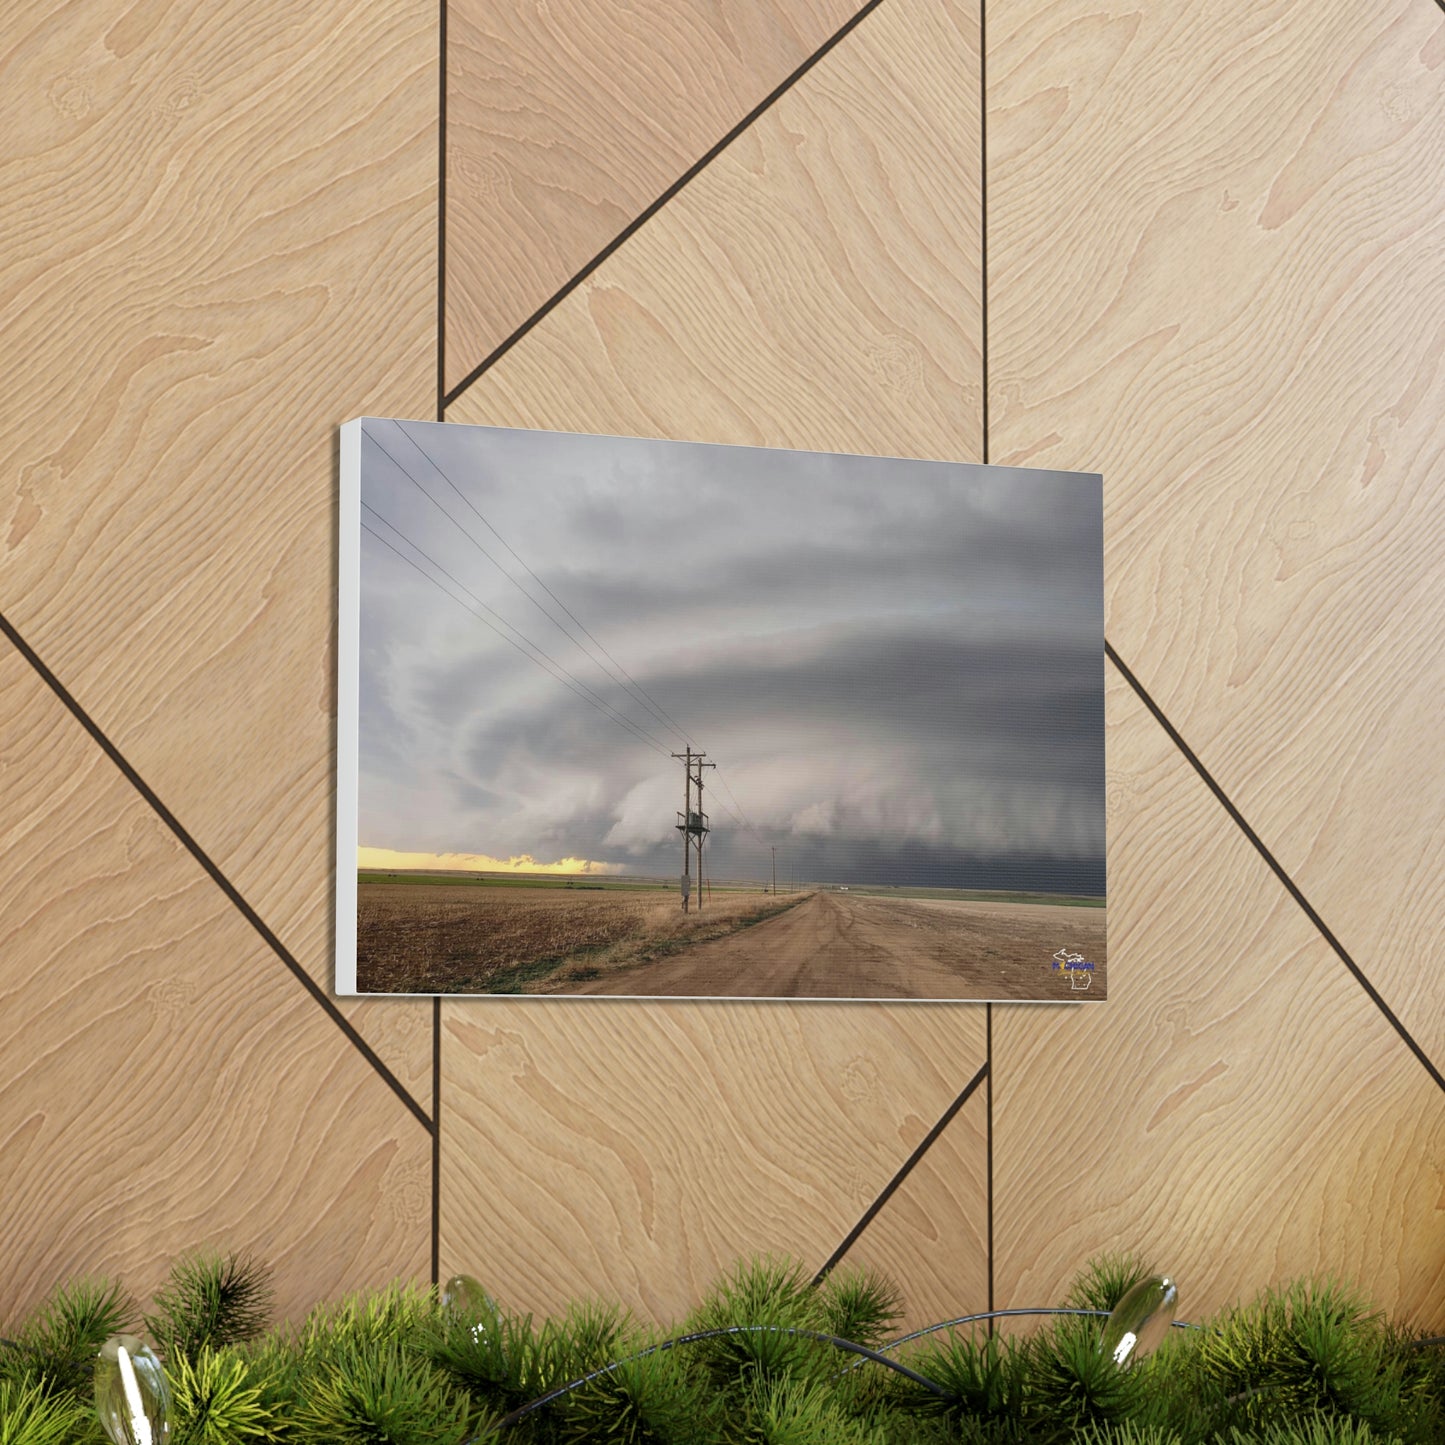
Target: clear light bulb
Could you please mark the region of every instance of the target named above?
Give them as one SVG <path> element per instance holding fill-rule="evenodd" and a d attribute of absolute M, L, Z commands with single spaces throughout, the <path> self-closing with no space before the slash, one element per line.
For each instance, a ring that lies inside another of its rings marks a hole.
<path fill-rule="evenodd" d="M 108 1337 L 98 1353 L 94 1369 L 95 1400 L 101 1423 L 113 1445 L 166 1445 L 170 1437 L 170 1395 L 162 1365 L 149 1346 L 135 1336 L 122 1334 Z"/>
<path fill-rule="evenodd" d="M 444 1314 L 453 1326 L 468 1331 L 473 1341 L 479 1344 L 492 1340 L 500 1351 L 500 1311 L 495 1302 L 476 1279 L 468 1275 L 460 1274 L 450 1278 L 442 1288 L 441 1299 Z"/>
<path fill-rule="evenodd" d="M 1157 1346 L 1167 1333 L 1175 1314 L 1179 1292 L 1172 1280 L 1163 1276 L 1154 1276 L 1138 1283 L 1122 1297 L 1106 1321 L 1100 1340 L 1100 1351 L 1122 1366 L 1131 1363 Z"/>

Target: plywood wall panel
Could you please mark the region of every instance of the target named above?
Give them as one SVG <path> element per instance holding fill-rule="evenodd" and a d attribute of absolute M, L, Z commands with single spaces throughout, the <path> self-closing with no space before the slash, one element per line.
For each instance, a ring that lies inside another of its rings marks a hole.
<path fill-rule="evenodd" d="M 448 420 L 952 458 L 978 457 L 981 445 L 977 8 L 892 2 L 871 13 L 757 122 L 447 410 Z M 443 1049 L 442 1266 L 494 1279 L 499 1297 L 520 1308 L 548 1309 L 589 1290 L 616 1296 L 652 1319 L 679 1316 L 738 1254 L 785 1250 L 815 1268 L 829 1256 L 983 1061 L 983 1010 L 865 1005 L 516 1004 L 446 1005 Z M 878 1236 L 906 1294 L 924 1292 L 940 1257 L 913 1259 Z M 943 1245 L 943 1258 L 966 1279 L 978 1272 L 977 1238 L 961 1235 Z"/>
<path fill-rule="evenodd" d="M 621 1301 L 644 1317 L 663 1322 L 680 1318 L 720 1274 L 742 1256 L 779 1253 L 815 1268 L 832 1252 L 982 1063 L 984 1052 L 983 1009 L 974 1006 L 920 1005 L 488 1000 L 443 1005 L 441 1272 L 475 1274 L 509 1308 L 543 1312 L 592 1293 Z"/>
<path fill-rule="evenodd" d="M 430 1249 L 430 1135 L 318 1008 L 8 642 L 0 641 L 0 1031 L 0 1217 L 5 1220 L 6 1268 L 0 1284 L 0 1321 L 19 1318 L 62 1282 L 93 1272 L 121 1279 L 144 1303 L 180 1254 L 200 1246 L 247 1249 L 274 1267 L 279 1315 L 295 1317 L 317 1300 L 400 1278 L 425 1279 Z"/>
<path fill-rule="evenodd" d="M 349 5 L 85 3 L 36 8 L 6 31 L 3 106 L 7 136 L 0 288 L 7 324 L 5 401 L 0 409 L 0 607 L 303 964 L 329 985 L 334 702 L 335 425 L 363 411 L 428 415 L 434 403 L 438 25 L 435 5 L 409 0 L 359 14 Z M 363 1026 L 405 1074 L 427 1071 L 422 1007 L 366 1014 Z"/>
<path fill-rule="evenodd" d="M 1366 1289 L 1380 1306 L 1424 1324 L 1436 1322 L 1445 1274 L 1445 1213 L 1439 1208 L 1445 1125 L 1439 1090 L 1112 668 L 1108 710 L 1112 783 L 1110 857 L 1112 998 L 1108 1004 L 1067 1013 L 995 1005 L 993 1032 L 995 1281 L 998 1307 L 1055 1304 L 1086 1259 L 1105 1249 L 1137 1251 L 1180 1282 L 1182 1318 L 1199 1317 L 1272 1283 L 1316 1272 L 1331 1272 Z"/>
<path fill-rule="evenodd" d="M 989 1289 L 988 1106 L 986 1084 L 978 1087 L 888 1199 L 839 1263 L 840 1272 L 852 1268 L 872 1269 L 902 1286 L 900 1333 L 988 1309 Z"/>
<path fill-rule="evenodd" d="M 892 0 L 869 15 L 760 119 L 447 410 L 449 420 L 967 460 L 981 459 L 980 150 L 976 5 Z"/>
<path fill-rule="evenodd" d="M 1445 979 L 1429 962 L 1444 922 L 1445 777 L 1427 745 L 1445 676 L 1445 600 L 1438 561 L 1445 543 L 1445 322 L 1426 298 L 1445 296 L 1445 18 L 1437 6 L 1401 0 L 1379 7 L 1167 3 L 1140 11 L 1007 0 L 990 7 L 989 245 L 991 440 L 995 460 L 1102 470 L 1107 487 L 1107 635 L 1437 1065 L 1445 1067 Z"/>
<path fill-rule="evenodd" d="M 448 12 L 446 387 L 453 387 L 724 137 L 861 8 L 861 0 L 647 0 L 622 7 L 585 0 L 555 0 L 545 5 L 458 0 Z"/>
<path fill-rule="evenodd" d="M 1073 0 L 991 0 L 988 13 L 989 458 L 1106 474 L 1109 636 L 1438 1063 L 1445 1059 L 1439 970 L 1444 784 L 1432 762 L 1441 679 L 1445 334 L 1428 299 L 1445 290 L 1445 22 L 1428 0 L 1103 9 Z M 360 412 L 431 416 L 436 372 L 438 8 L 409 1 L 379 10 L 90 1 L 26 9 L 6 31 L 0 273 L 9 360 L 0 412 L 0 606 L 314 977 L 330 978 L 334 424 Z M 7 642 L 0 653 L 0 1203 L 17 1259 L 0 1291 L 1 1319 L 83 1268 L 119 1272 L 144 1296 L 190 1243 L 248 1244 L 278 1265 L 282 1309 L 428 1269 L 431 1139 Z M 1113 998 L 1105 1008 L 994 1011 L 995 1274 L 999 1304 L 1052 1303 L 1091 1253 L 1132 1246 L 1181 1277 L 1187 1315 L 1315 1267 L 1357 1278 L 1383 1305 L 1435 1325 L 1445 1276 L 1440 1092 L 1117 675 L 1109 697 Z M 887 0 L 448 409 L 455 420 L 963 459 L 984 455 L 978 6 Z M 774 1249 L 824 1259 L 983 1060 L 979 1009 L 482 1001 L 445 1006 L 441 1268 L 476 1272 L 510 1305 L 540 1310 L 600 1290 L 657 1319 L 679 1315 L 738 1253 Z M 451 11 L 447 377 L 456 382 L 849 16 L 840 2 L 486 8 L 466 0 Z M 984 1094 L 973 1097 L 849 1252 L 899 1279 L 912 1322 L 983 1302 Z M 344 1005 L 414 1097 L 430 1106 L 430 1004 L 378 999 Z"/>

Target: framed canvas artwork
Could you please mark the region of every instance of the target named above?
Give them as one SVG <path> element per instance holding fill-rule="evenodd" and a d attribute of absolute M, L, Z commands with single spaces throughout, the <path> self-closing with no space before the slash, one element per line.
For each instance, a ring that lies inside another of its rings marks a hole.
<path fill-rule="evenodd" d="M 1101 478 L 1092 474 L 365 418 L 342 428 L 339 629 L 337 992 L 369 994 L 1099 1001 L 1107 996 Z"/>

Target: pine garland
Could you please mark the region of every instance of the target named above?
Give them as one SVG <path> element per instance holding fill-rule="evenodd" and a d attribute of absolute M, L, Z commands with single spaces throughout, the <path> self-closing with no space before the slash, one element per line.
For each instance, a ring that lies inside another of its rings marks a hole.
<path fill-rule="evenodd" d="M 171 1393 L 171 1445 L 585 1445 L 1066 1445 L 1441 1445 L 1445 1440 L 1445 1349 L 1386 1321 L 1361 1298 L 1330 1280 L 1297 1283 L 1169 1337 L 1153 1354 L 1122 1369 L 1099 1348 L 1101 1319 L 1062 1316 L 1027 1335 L 964 1325 L 889 1344 L 899 1310 L 894 1286 L 870 1272 L 836 1273 L 815 1287 L 794 1264 L 764 1259 L 736 1265 L 675 1333 L 642 1328 L 616 1307 L 586 1302 L 541 1323 L 500 1309 L 478 1292 L 448 1308 L 433 1290 L 401 1286 L 317 1308 L 298 1325 L 264 1331 L 271 1294 L 266 1270 L 242 1255 L 197 1254 L 180 1260 L 142 1324 L 163 1359 Z M 106 1337 L 133 1326 L 137 1310 L 113 1282 L 84 1281 L 64 1287 L 28 1319 L 6 1329 L 0 1349 L 0 1445 L 107 1445 L 93 1403 L 93 1361 Z M 1131 1257 L 1103 1256 L 1086 1266 L 1067 1297 L 1080 1310 L 1109 1310 L 1148 1270 Z"/>

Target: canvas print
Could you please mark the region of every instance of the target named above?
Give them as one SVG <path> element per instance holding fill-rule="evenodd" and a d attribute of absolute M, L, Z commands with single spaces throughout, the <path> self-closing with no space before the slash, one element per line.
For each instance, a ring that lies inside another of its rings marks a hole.
<path fill-rule="evenodd" d="M 340 993 L 721 998 L 1101 1001 L 1107 994 L 1101 478 L 1081 473 L 365 418 L 343 427 L 340 543 L 337 989 Z"/>

